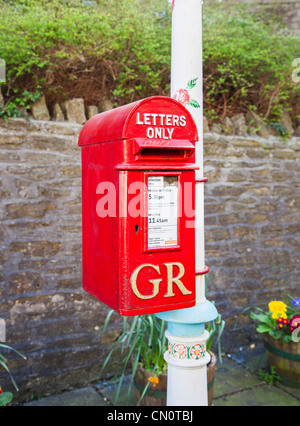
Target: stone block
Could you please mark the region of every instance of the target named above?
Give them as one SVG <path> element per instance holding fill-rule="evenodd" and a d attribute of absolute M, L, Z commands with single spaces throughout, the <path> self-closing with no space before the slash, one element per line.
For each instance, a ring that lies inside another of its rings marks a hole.
<path fill-rule="evenodd" d="M 3 132 L 4 133 L 0 132 L 0 146 L 20 145 L 25 142 L 26 135 L 22 132 L 13 132 L 9 133 L 5 131 Z"/>
<path fill-rule="evenodd" d="M 293 126 L 292 121 L 288 112 L 283 112 L 282 116 L 281 114 L 280 122 L 288 134 L 288 137 L 290 137 L 293 135 L 294 131 L 294 130 Z"/>
<path fill-rule="evenodd" d="M 60 167 L 60 171 L 64 177 L 71 177 L 73 178 L 77 176 L 78 177 L 82 176 L 81 175 L 81 166 L 79 165 L 73 164 L 75 165 L 70 165 L 62 166 Z"/>
<path fill-rule="evenodd" d="M 99 113 L 107 111 L 113 109 L 114 107 L 112 102 L 108 100 L 103 100 L 99 103 L 98 108 Z"/>
<path fill-rule="evenodd" d="M 31 154 L 33 159 L 38 153 L 38 150 L 46 150 L 54 152 L 61 151 L 65 151 L 67 148 L 67 144 L 66 140 L 63 136 L 51 134 L 51 135 L 45 133 L 39 132 L 32 132 L 28 138 L 28 145 L 34 150 Z M 40 160 L 42 164 L 44 160 Z M 43 156 L 45 155 L 41 154 Z"/>
<path fill-rule="evenodd" d="M 49 121 L 50 120 L 50 116 L 49 111 L 47 106 L 45 97 L 43 95 L 39 100 L 32 104 L 31 105 L 31 111 L 33 116 L 35 120 L 45 121 Z"/>
<path fill-rule="evenodd" d="M 24 218 L 22 217 L 39 218 L 43 218 L 47 212 L 47 211 L 56 209 L 56 207 L 53 203 L 47 202 L 41 202 L 37 203 L 19 203 L 7 204 L 6 208 L 8 215 L 11 219 Z"/>
<path fill-rule="evenodd" d="M 230 238 L 230 235 L 228 230 L 224 228 L 219 227 L 215 228 L 211 228 L 207 227 L 205 235 L 205 238 L 207 242 L 226 241 Z"/>
<path fill-rule="evenodd" d="M 256 241 L 257 237 L 258 237 L 258 233 L 257 229 L 252 226 L 237 225 L 239 226 L 235 226 L 233 230 L 235 236 L 238 237 L 239 241 L 243 242 L 245 241 L 249 242 L 252 241 Z"/>
<path fill-rule="evenodd" d="M 231 118 L 233 125 L 234 125 L 235 133 L 238 136 L 246 137 L 247 135 L 246 122 L 245 115 L 241 113 L 237 114 Z"/>
<path fill-rule="evenodd" d="M 246 122 L 250 128 L 253 128 L 254 132 L 254 134 L 256 134 L 261 137 L 265 138 L 269 138 L 269 133 L 267 127 L 262 119 L 253 111 L 249 111 L 246 115 Z"/>
<path fill-rule="evenodd" d="M 230 135 L 234 135 L 235 133 L 235 129 L 234 125 L 232 121 L 229 117 L 225 117 L 222 122 L 222 125 L 224 130 L 226 134 Z"/>
<path fill-rule="evenodd" d="M 22 272 L 19 272 L 12 274 L 8 277 L 9 284 L 9 291 L 12 295 L 25 293 L 34 291 L 38 291 L 45 285 L 45 281 L 39 273 L 30 271 L 26 271 Z"/>
<path fill-rule="evenodd" d="M 222 126 L 219 124 L 214 124 L 212 127 L 212 132 L 218 134 L 222 134 L 223 132 Z"/>
<path fill-rule="evenodd" d="M 3 94 L 2 96 L 1 85 L 0 88 L 0 107 L 3 107 L 5 104 Z"/>
<path fill-rule="evenodd" d="M 203 120 L 203 133 L 208 133 L 210 131 L 208 121 L 206 117 L 204 115 Z"/>
<path fill-rule="evenodd" d="M 243 172 L 239 170 L 230 170 L 228 174 L 228 182 L 243 182 L 247 180 L 247 175 Z"/>
<path fill-rule="evenodd" d="M 56 255 L 64 246 L 59 242 L 53 242 L 42 240 L 41 241 L 23 242 L 18 241 L 12 242 L 9 246 L 9 253 L 21 253 L 25 256 L 34 257 L 42 257 L 42 258 L 46 257 L 50 258 L 52 256 Z"/>
<path fill-rule="evenodd" d="M 0 120 L 0 129 L 4 128 L 5 129 L 11 133 L 13 130 L 25 132 L 28 131 L 36 130 L 38 131 L 42 130 L 43 124 L 45 123 L 41 123 L 32 119 L 30 120 L 22 118 L 10 118 L 7 122 L 3 120 Z"/>
<path fill-rule="evenodd" d="M 75 134 L 74 124 L 68 123 L 51 122 L 45 126 L 48 132 L 57 135 L 74 136 Z"/>
<path fill-rule="evenodd" d="M 60 122 L 64 122 L 64 115 L 62 110 L 59 104 L 57 102 L 54 106 L 53 111 L 53 117 L 54 121 Z"/>
<path fill-rule="evenodd" d="M 98 114 L 98 107 L 96 106 L 88 106 L 87 109 L 87 118 L 89 119 Z"/>
<path fill-rule="evenodd" d="M 60 105 L 64 113 L 65 117 L 67 121 L 76 123 L 80 124 L 84 124 L 87 120 L 86 121 L 85 111 L 84 100 L 80 98 L 78 98 L 71 100 L 67 101 Z"/>

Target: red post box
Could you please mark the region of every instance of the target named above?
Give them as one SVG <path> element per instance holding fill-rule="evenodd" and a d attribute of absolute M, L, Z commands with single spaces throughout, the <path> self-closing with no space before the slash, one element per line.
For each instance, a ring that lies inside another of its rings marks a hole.
<path fill-rule="evenodd" d="M 188 110 L 175 100 L 165 97 L 152 97 L 96 115 L 85 124 L 80 135 L 79 144 L 82 148 L 82 205 L 83 227 L 83 286 L 86 291 L 124 316 L 154 313 L 195 306 L 195 169 L 195 144 L 198 139 L 197 128 Z"/>

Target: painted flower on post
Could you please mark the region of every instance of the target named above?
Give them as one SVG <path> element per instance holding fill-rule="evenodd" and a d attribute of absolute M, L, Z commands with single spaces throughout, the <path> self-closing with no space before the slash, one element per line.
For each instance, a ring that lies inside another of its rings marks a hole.
<path fill-rule="evenodd" d="M 272 318 L 277 320 L 280 317 L 284 319 L 287 319 L 287 313 L 286 315 L 287 310 L 287 306 L 284 302 L 278 301 L 274 301 L 269 303 L 269 309 L 272 314 Z"/>
<path fill-rule="evenodd" d="M 173 97 L 173 99 L 177 100 L 179 102 L 184 106 L 191 106 L 195 108 L 200 108 L 200 105 L 197 100 L 193 99 L 191 99 L 190 95 L 190 91 L 196 86 L 198 79 L 197 77 L 196 79 L 190 80 L 188 84 L 186 89 L 180 89 L 176 91 Z"/>
<path fill-rule="evenodd" d="M 198 360 L 202 358 L 205 354 L 204 346 L 200 344 L 198 344 L 196 345 L 191 347 L 190 350 L 190 358 L 194 360 Z"/>
<path fill-rule="evenodd" d="M 175 358 L 180 359 L 186 359 L 187 357 L 187 347 L 183 344 L 176 344 L 174 347 L 174 354 Z"/>
<path fill-rule="evenodd" d="M 183 105 L 185 106 L 189 104 L 190 100 L 190 96 L 187 90 L 185 89 L 181 89 L 177 91 L 176 92 L 173 98 L 179 102 Z"/>

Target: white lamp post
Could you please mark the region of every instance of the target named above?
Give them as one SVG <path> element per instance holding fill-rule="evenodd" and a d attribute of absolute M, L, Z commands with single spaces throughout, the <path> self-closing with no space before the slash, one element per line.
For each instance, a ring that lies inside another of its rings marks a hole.
<path fill-rule="evenodd" d="M 168 363 L 168 383 L 167 406 L 208 406 L 207 385 L 207 365 L 211 359 L 206 350 L 206 342 L 209 334 L 205 329 L 205 323 L 216 319 L 218 314 L 214 305 L 205 298 L 205 274 L 209 271 L 205 264 L 204 233 L 204 184 L 206 180 L 203 175 L 203 113 L 202 36 L 202 0 L 173 0 L 172 43 L 171 95 L 185 106 L 191 113 L 197 125 L 199 140 L 196 146 L 196 162 L 200 169 L 196 173 L 196 306 L 193 308 L 156 314 L 158 317 L 168 322 L 168 330 L 166 334 L 169 342 L 169 351 L 165 354 L 165 358 Z"/>

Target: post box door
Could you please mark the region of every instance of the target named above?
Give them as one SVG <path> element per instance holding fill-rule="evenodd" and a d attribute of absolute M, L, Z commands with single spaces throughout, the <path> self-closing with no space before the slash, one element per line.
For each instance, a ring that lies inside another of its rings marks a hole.
<path fill-rule="evenodd" d="M 162 171 L 120 172 L 120 192 L 125 184 L 128 189 L 126 198 L 121 206 L 121 210 L 129 213 L 127 217 L 120 218 L 120 228 L 122 237 L 120 267 L 122 282 L 120 304 L 120 313 L 124 315 L 159 312 L 174 309 L 195 306 L 195 235 L 194 222 L 195 218 L 194 203 L 195 176 L 193 171 L 176 171 Z M 184 199 L 188 201 L 185 208 L 183 204 Z"/>

